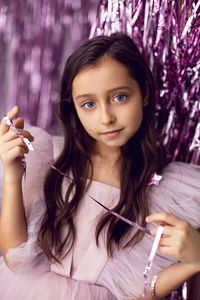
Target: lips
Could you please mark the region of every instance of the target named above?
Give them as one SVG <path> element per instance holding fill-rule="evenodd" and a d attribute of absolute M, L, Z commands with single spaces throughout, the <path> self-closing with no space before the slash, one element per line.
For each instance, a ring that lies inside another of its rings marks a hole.
<path fill-rule="evenodd" d="M 116 133 L 122 130 L 123 129 L 118 129 L 110 131 L 109 131 L 102 133 L 105 134 L 109 134 Z"/>
<path fill-rule="evenodd" d="M 117 129 L 115 130 L 109 131 L 102 133 L 103 135 L 109 138 L 114 138 L 118 136 L 123 129 L 122 127 L 121 129 Z"/>

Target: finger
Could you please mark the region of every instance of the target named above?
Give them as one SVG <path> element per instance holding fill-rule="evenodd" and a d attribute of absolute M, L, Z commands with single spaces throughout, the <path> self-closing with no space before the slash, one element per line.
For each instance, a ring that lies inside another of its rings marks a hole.
<path fill-rule="evenodd" d="M 22 118 L 17 118 L 14 124 L 14 125 L 18 130 L 19 128 L 22 129 L 24 128 L 24 119 Z"/>
<path fill-rule="evenodd" d="M 30 142 L 34 141 L 34 138 L 29 131 L 22 129 L 18 129 L 21 134 L 25 137 L 29 139 L 29 141 L 32 141 Z"/>
<path fill-rule="evenodd" d="M 173 226 L 178 226 L 176 225 L 182 226 L 185 222 L 185 221 L 181 219 L 174 215 L 167 212 L 158 212 L 160 213 L 155 213 L 150 215 L 146 218 L 146 222 L 149 223 L 155 222 L 161 224 L 159 223 L 166 224 Z"/>
<path fill-rule="evenodd" d="M 7 116 L 11 121 L 15 118 L 19 111 L 19 110 L 18 106 L 14 106 L 7 114 Z M 9 124 L 8 126 L 4 120 L 1 121 L 0 130 L 0 134 L 2 135 L 6 133 L 9 129 Z"/>
<path fill-rule="evenodd" d="M 165 245 L 167 246 L 159 246 L 158 248 L 158 252 L 164 255 L 171 256 L 177 259 L 177 260 L 181 260 L 181 251 L 178 249 L 179 248 L 173 245 L 174 246 L 169 246 Z"/>
<path fill-rule="evenodd" d="M 168 236 L 164 235 L 166 236 L 162 236 L 159 243 L 160 246 L 173 246 L 178 245 L 180 241 L 179 240 L 178 236 L 174 235 L 176 236 Z"/>
<path fill-rule="evenodd" d="M 6 143 L 19 137 L 18 133 L 17 135 L 13 130 L 9 130 L 11 131 L 6 132 L 2 138 L 2 140 L 5 144 Z M 21 134 L 23 137 L 28 138 L 30 142 L 34 141 L 34 137 L 29 133 L 31 132 L 22 129 L 18 129 L 18 130 Z"/>
<path fill-rule="evenodd" d="M 19 146 L 24 148 L 27 154 L 29 151 L 29 150 L 27 146 L 23 140 L 23 138 L 21 137 L 19 137 L 13 140 L 8 143 L 7 142 L 6 149 L 8 151 L 9 151 L 13 149 L 14 148 Z"/>
<path fill-rule="evenodd" d="M 179 231 L 176 227 L 167 225 L 164 225 L 164 229 L 162 235 L 163 236 L 172 236 L 178 233 Z M 155 236 L 158 228 L 160 226 L 158 225 L 154 227 L 151 231 L 152 235 Z"/>
<path fill-rule="evenodd" d="M 13 120 L 19 112 L 19 107 L 18 106 L 14 106 L 7 114 L 8 117 L 12 122 Z"/>
<path fill-rule="evenodd" d="M 167 255 L 174 256 L 175 258 L 174 252 L 174 248 L 170 246 L 159 246 L 158 248 L 158 252 L 162 254 Z"/>
<path fill-rule="evenodd" d="M 8 160 L 18 159 L 16 158 L 20 157 L 23 157 L 24 155 L 24 154 L 28 153 L 26 149 L 24 148 L 26 147 L 20 146 L 16 146 L 16 147 L 12 149 L 9 152 L 8 150 L 8 154 L 7 156 Z"/>

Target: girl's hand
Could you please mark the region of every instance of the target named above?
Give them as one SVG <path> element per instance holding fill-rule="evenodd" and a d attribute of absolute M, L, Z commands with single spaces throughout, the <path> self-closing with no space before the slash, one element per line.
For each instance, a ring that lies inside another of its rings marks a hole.
<path fill-rule="evenodd" d="M 28 148 L 24 142 L 22 137 L 20 137 L 12 130 L 9 127 L 3 119 L 0 124 L 0 158 L 2 161 L 4 168 L 4 173 L 6 180 L 12 181 L 21 180 L 23 176 L 24 170 L 21 158 L 24 154 L 29 152 Z M 20 131 L 23 136 L 27 138 L 31 141 L 35 140 L 34 139 L 31 134 L 27 131 L 23 130 L 24 126 L 24 120 L 21 118 L 17 118 L 14 124 L 16 128 Z M 17 106 L 13 107 L 7 114 L 8 118 L 12 121 L 16 116 L 18 114 L 19 110 Z"/>
<path fill-rule="evenodd" d="M 159 213 L 155 213 L 147 217 L 146 220 L 149 223 L 154 222 L 158 224 L 152 231 L 152 235 L 155 236 L 158 225 L 163 224 L 164 226 L 163 236 L 160 241 L 159 247 L 158 249 L 161 254 L 169 255 L 174 257 L 180 261 L 190 265 L 190 266 L 194 268 L 198 271 L 200 271 L 200 233 L 195 229 L 187 222 L 173 215 L 166 212 L 161 212 Z"/>

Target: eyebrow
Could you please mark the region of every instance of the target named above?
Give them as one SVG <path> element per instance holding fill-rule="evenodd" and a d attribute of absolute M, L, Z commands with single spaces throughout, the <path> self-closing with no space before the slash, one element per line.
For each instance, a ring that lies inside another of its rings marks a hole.
<path fill-rule="evenodd" d="M 122 89 L 127 89 L 131 90 L 132 88 L 128 86 L 121 86 L 108 90 L 108 93 L 116 91 Z M 81 94 L 83 95 L 78 95 L 76 98 L 77 101 L 78 99 L 88 97 L 92 95 L 93 94 Z"/>

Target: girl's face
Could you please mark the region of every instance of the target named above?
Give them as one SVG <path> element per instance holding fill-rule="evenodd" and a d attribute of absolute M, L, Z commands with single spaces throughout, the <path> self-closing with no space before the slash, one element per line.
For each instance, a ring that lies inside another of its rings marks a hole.
<path fill-rule="evenodd" d="M 135 134 L 141 125 L 143 114 L 143 106 L 147 103 L 143 103 L 142 95 L 138 83 L 130 76 L 129 71 L 124 65 L 108 57 L 101 59 L 98 65 L 86 67 L 77 74 L 72 83 L 72 94 L 76 110 L 80 120 L 87 133 L 96 140 L 96 151 L 119 150 L 121 146 L 125 145 L 130 138 Z"/>

